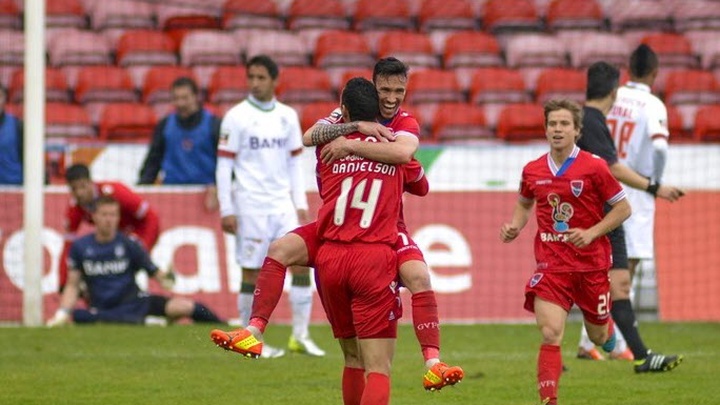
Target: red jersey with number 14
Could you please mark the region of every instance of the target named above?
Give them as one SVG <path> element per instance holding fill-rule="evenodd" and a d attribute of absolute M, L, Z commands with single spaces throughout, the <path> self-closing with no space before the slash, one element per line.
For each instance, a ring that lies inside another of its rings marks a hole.
<path fill-rule="evenodd" d="M 382 243 L 394 246 L 397 239 L 398 225 L 404 181 L 404 172 L 401 166 L 382 163 L 356 156 L 351 155 L 328 164 L 318 162 L 318 176 L 323 196 L 323 203 L 318 214 L 318 235 L 324 241 L 330 241 L 354 243 Z M 355 132 L 347 137 L 353 141 L 362 142 L 371 137 Z"/>
<path fill-rule="evenodd" d="M 538 271 L 585 271 L 609 269 L 611 264 L 611 248 L 607 236 L 599 237 L 586 247 L 579 248 L 568 242 L 566 232 L 572 228 L 588 229 L 601 221 L 604 216 L 604 203 L 614 204 L 626 197 L 623 188 L 613 176 L 604 160 L 587 152 L 582 151 L 576 146 L 564 165 L 558 168 L 549 153 L 527 164 L 523 170 L 520 191 L 521 199 L 537 201 L 536 214 L 538 226 L 534 247 Z"/>

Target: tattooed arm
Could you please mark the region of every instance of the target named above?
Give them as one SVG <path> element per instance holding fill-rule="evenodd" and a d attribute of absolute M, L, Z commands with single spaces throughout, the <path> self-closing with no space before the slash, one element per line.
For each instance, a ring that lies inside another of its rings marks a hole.
<path fill-rule="evenodd" d="M 349 135 L 354 132 L 360 132 L 364 134 L 373 136 L 379 140 L 384 142 L 395 139 L 393 132 L 389 129 L 381 124 L 376 122 L 358 121 L 338 124 L 329 124 L 317 123 L 307 130 L 303 135 L 303 144 L 306 146 L 314 146 L 328 143 L 341 136 Z"/>

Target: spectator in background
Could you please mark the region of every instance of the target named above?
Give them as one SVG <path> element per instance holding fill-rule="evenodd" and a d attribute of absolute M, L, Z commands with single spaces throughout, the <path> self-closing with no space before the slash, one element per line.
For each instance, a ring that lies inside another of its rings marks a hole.
<path fill-rule="evenodd" d="M 198 86 L 191 78 L 181 77 L 173 82 L 171 88 L 173 103 L 175 111 L 159 122 L 155 129 L 151 145 L 140 172 L 139 184 L 153 184 L 157 182 L 168 185 L 203 185 L 208 187 L 205 203 L 208 210 L 213 211 L 217 208 L 217 193 L 215 185 L 215 174 L 217 158 L 216 154 L 219 136 L 220 119 L 201 106 Z"/>
<path fill-rule="evenodd" d="M 23 126 L 20 119 L 9 113 L 5 109 L 7 97 L 7 92 L 5 88 L 0 85 L 0 184 L 7 185 L 19 185 L 23 183 Z"/>

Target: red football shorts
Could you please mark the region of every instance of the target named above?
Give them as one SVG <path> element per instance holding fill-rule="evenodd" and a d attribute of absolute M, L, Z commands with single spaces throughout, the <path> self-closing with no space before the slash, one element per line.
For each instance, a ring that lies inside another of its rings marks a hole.
<path fill-rule="evenodd" d="M 306 246 L 308 255 L 308 260 L 307 267 L 315 267 L 315 261 L 320 245 L 320 241 L 317 230 L 317 222 L 312 222 L 299 227 L 291 231 L 291 232 L 296 234 L 302 238 Z"/>
<path fill-rule="evenodd" d="M 380 244 L 345 244 L 326 242 L 320 247 L 316 260 L 319 295 L 335 337 L 345 339 L 356 337 L 361 339 L 376 338 L 397 338 L 397 322 L 401 314 L 401 302 L 398 291 L 397 270 L 397 256 L 392 247 Z"/>
<path fill-rule="evenodd" d="M 573 272 L 537 272 L 533 274 L 525 288 L 525 300 L 524 309 L 534 313 L 534 300 L 536 296 L 542 299 L 556 304 L 569 312 L 574 303 L 582 310 L 585 320 L 591 323 L 600 325 L 608 323 L 611 308 L 609 275 L 607 270 L 599 270 L 595 271 Z"/>
<path fill-rule="evenodd" d="M 405 233 L 399 231 L 396 243 L 394 247 L 397 253 L 398 266 L 402 266 L 406 261 L 416 260 L 425 262 L 423 254 L 413 239 Z"/>

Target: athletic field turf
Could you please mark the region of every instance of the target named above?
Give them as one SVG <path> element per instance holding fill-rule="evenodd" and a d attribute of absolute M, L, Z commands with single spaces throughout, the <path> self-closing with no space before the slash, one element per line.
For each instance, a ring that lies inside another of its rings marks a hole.
<path fill-rule="evenodd" d="M 167 327 L 125 327 L 113 326 L 69 327 L 62 329 L 0 327 L 0 404 L 144 404 L 231 404 L 254 405 L 275 404 L 310 405 L 341 404 L 340 381 L 343 359 L 326 326 L 312 327 L 313 338 L 329 352 L 325 358 L 311 358 L 294 354 L 275 360 L 248 360 L 215 347 L 208 338 L 208 326 L 178 325 Z M 630 363 L 616 361 L 594 362 L 575 359 L 579 323 L 570 323 L 566 332 L 563 355 L 569 371 L 564 374 L 560 386 L 560 403 L 572 405 L 653 405 L 657 404 L 718 405 L 720 401 L 717 379 L 720 374 L 720 324 L 667 324 L 641 323 L 641 332 L 649 345 L 667 353 L 683 353 L 686 361 L 670 373 L 635 375 Z M 462 383 L 435 393 L 424 392 L 421 385 L 423 362 L 411 328 L 405 324 L 401 329 L 392 378 L 392 404 L 485 404 L 530 405 L 539 403 L 535 387 L 535 366 L 539 337 L 534 325 L 445 325 L 442 330 L 444 360 L 464 367 L 467 376 Z M 279 345 L 285 343 L 290 329 L 285 326 L 270 326 L 266 341 Z"/>

